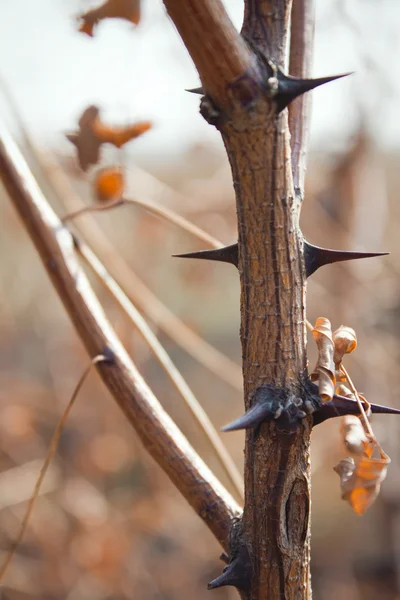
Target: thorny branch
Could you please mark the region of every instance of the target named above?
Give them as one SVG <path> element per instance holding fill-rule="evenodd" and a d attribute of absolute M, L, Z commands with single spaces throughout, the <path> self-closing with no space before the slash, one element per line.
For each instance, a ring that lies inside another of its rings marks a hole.
<path fill-rule="evenodd" d="M 133 364 L 108 321 L 83 271 L 76 260 L 72 235 L 62 225 L 42 194 L 22 155 L 2 124 L 0 128 L 0 176 L 14 205 L 18 212 L 76 329 L 90 356 L 104 355 L 110 358 L 111 362 L 97 365 L 97 369 L 103 381 L 138 434 L 147 450 L 168 475 L 177 488 L 207 525 L 224 548 L 228 547 L 229 532 L 233 521 L 240 513 L 240 508 L 196 453 L 183 435 L 163 409 Z"/>

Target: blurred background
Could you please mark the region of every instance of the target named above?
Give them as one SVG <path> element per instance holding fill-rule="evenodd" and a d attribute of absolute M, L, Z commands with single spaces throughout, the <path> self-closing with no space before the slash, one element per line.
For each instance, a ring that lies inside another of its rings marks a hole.
<path fill-rule="evenodd" d="M 184 92 L 184 88 L 198 86 L 196 72 L 160 1 L 143 0 L 142 19 L 137 29 L 120 19 L 101 22 L 93 39 L 77 31 L 76 16 L 97 4 L 84 0 L 15 0 L 0 3 L 0 114 L 15 137 L 48 199 L 60 215 L 93 201 L 93 176 L 100 166 L 121 165 L 127 177 L 126 195 L 174 210 L 225 243 L 236 241 L 235 205 L 229 169 L 218 133 L 198 115 L 198 98 Z M 395 0 L 317 0 L 314 76 L 356 71 L 356 75 L 315 91 L 302 230 L 310 242 L 335 248 L 392 252 L 389 257 L 327 267 L 312 276 L 308 288 L 308 320 L 326 315 L 335 328 L 344 323 L 356 329 L 359 346 L 345 362 L 357 386 L 370 401 L 399 407 L 400 299 L 400 215 L 398 206 L 400 122 L 397 115 L 400 96 L 398 21 L 400 6 Z M 95 373 L 90 374 L 68 420 L 23 541 L 2 585 L 2 599 L 144 600 L 209 599 L 205 584 L 220 573 L 219 545 L 146 452 Z M 242 412 L 239 329 L 239 280 L 233 266 L 172 259 L 171 254 L 207 247 L 192 236 L 135 205 L 108 212 L 83 216 L 73 224 L 104 262 L 148 321 L 218 429 Z M 4 190 L 0 187 L 1 236 L 0 243 L 0 557 L 3 562 L 16 536 L 54 430 L 88 359 Z M 392 460 L 378 500 L 363 517 L 357 517 L 340 497 L 339 478 L 332 468 L 344 455 L 337 419 L 315 428 L 312 441 L 313 498 L 312 515 L 312 566 L 314 597 L 318 600 L 400 599 L 400 490 L 399 421 L 394 417 L 374 417 L 374 433 Z M 107 292 L 91 277 L 107 314 L 137 366 L 173 419 L 229 490 L 233 491 L 204 435 L 135 328 Z M 102 150 L 100 164 L 83 173 L 77 164 L 75 149 L 65 138 L 65 132 L 75 128 L 82 111 L 92 103 L 100 107 L 103 121 L 117 126 L 140 120 L 153 120 L 153 129 L 121 150 L 108 146 Z M 243 462 L 243 435 L 235 432 L 222 437 L 241 471 Z M 241 0 L 224 2 L 239 27 L 243 8 Z M 237 598 L 236 590 L 225 588 L 212 593 L 226 599 Z M 310 343 L 310 366 L 315 362 L 314 345 Z"/>

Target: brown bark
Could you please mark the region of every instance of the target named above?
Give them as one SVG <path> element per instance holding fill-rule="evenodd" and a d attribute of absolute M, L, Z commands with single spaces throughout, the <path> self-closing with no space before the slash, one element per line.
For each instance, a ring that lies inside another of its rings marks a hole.
<path fill-rule="evenodd" d="M 220 90 L 222 101 L 211 95 L 221 114 L 217 126 L 221 133 L 231 165 L 237 204 L 239 243 L 239 266 L 241 285 L 241 333 L 245 405 L 248 409 L 254 402 L 258 392 L 268 386 L 274 395 L 290 402 L 294 397 L 304 398 L 304 385 L 306 378 L 305 281 L 302 251 L 302 238 L 299 226 L 300 197 L 294 193 L 287 111 L 278 116 L 274 99 L 269 96 L 266 83 L 271 75 L 268 62 L 272 60 L 275 65 L 283 65 L 291 1 L 246 0 L 242 33 L 253 53 L 249 62 L 253 67 L 234 79 L 225 70 L 225 90 Z M 310 482 L 309 453 L 310 421 L 306 418 L 293 427 L 280 427 L 273 421 L 247 433 L 245 451 L 245 504 L 243 518 L 231 551 L 231 557 L 250 555 L 251 572 L 240 583 L 243 598 L 254 600 L 278 599 L 295 600 L 311 598 L 309 563 Z M 215 56 L 222 54 L 220 64 L 224 64 L 225 45 L 220 43 L 224 33 L 222 27 L 218 35 L 208 38 L 207 52 L 213 54 L 213 38 L 220 40 L 215 47 Z M 210 92 L 214 62 L 202 67 L 201 77 L 204 89 Z M 183 5 L 179 0 L 164 0 L 172 17 L 171 6 Z M 190 30 L 190 17 L 188 12 L 185 33 Z M 201 3 L 187 0 L 183 4 L 188 6 Z M 200 38 L 196 52 L 202 54 Z M 207 11 L 207 1 L 200 4 Z M 195 53 L 189 49 L 196 65 Z"/>

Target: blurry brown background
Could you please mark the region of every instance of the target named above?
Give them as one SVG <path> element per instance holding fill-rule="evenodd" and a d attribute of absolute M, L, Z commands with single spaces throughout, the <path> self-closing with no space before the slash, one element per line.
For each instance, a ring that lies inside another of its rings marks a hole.
<path fill-rule="evenodd" d="M 142 448 L 130 426 L 95 374 L 91 374 L 72 410 L 22 544 L 10 568 L 0 594 L 3 599 L 144 600 L 173 600 L 238 597 L 233 589 L 206 592 L 206 583 L 221 571 L 220 547 Z M 399 383 L 400 319 L 399 152 L 390 134 L 399 124 L 389 117 L 399 97 L 386 68 L 392 53 L 390 22 L 396 12 L 392 2 L 367 2 L 368 9 L 357 19 L 360 2 L 330 2 L 316 24 L 339 45 L 341 39 L 353 40 L 328 68 L 329 73 L 360 65 L 359 84 L 349 84 L 345 95 L 351 116 L 343 130 L 339 111 L 325 100 L 330 94 L 313 96 L 317 118 L 313 128 L 302 229 L 311 242 L 336 248 L 391 251 L 391 256 L 327 267 L 311 277 L 308 290 L 308 319 L 326 315 L 335 327 L 343 323 L 356 329 L 359 346 L 345 362 L 357 386 L 371 401 L 400 407 L 397 390 Z M 0 187 L 0 557 L 2 561 L 15 538 L 54 429 L 88 359 L 3 189 Z M 373 429 L 392 461 L 378 501 L 363 517 L 357 517 L 340 498 L 339 479 L 331 468 L 345 455 L 339 437 L 339 420 L 332 420 L 313 431 L 312 561 L 314 597 L 318 600 L 400 599 L 400 502 L 399 421 L 394 417 L 374 417 Z M 95 221 L 139 277 L 188 326 L 239 363 L 239 277 L 232 266 L 173 259 L 170 254 L 202 248 L 200 241 L 131 205 L 113 212 L 81 218 Z M 203 129 L 195 99 L 185 100 L 187 112 L 171 126 L 165 99 L 160 98 L 159 124 L 162 135 L 156 129 L 123 153 L 105 151 L 102 164 L 122 161 L 127 171 L 129 195 L 153 201 L 178 212 L 227 244 L 236 240 L 234 200 L 229 168 L 215 132 Z M 28 102 L 19 85 L 27 64 L 21 58 L 14 73 L 5 65 L 3 86 L 12 92 L 40 153 L 33 155 L 5 101 L 3 111 L 45 193 L 60 215 L 66 212 L 63 202 L 76 193 L 88 204 L 92 199 L 91 176 L 79 172 L 72 149 L 61 136 L 85 106 L 85 91 L 71 81 L 74 93 L 64 100 L 72 115 L 52 112 L 50 90 L 42 90 L 42 101 L 55 119 L 46 123 Z M 92 280 L 108 316 L 140 370 L 164 406 L 207 463 L 231 489 L 201 431 L 142 340 L 108 294 Z M 203 368 L 153 325 L 163 343 L 218 428 L 243 412 L 241 392 Z M 113 106 L 116 123 L 150 116 L 135 98 L 135 78 L 131 78 L 133 112 L 118 112 L 116 96 L 106 99 Z M 243 435 L 238 433 L 222 435 L 240 469 L 243 461 Z M 151 14 L 145 12 L 141 46 L 152 27 L 170 28 L 165 17 Z M 367 40 L 361 23 L 366 13 L 387 28 Z M 52 25 L 45 0 L 35 7 L 53 37 L 57 35 L 57 21 Z M 382 35 L 387 41 L 385 65 L 375 64 Z M 0 10 L 2 28 L 15 25 L 14 13 Z M 50 182 L 61 175 L 68 179 L 58 195 Z M 332 54 L 317 35 L 317 56 Z M 180 62 L 182 49 L 174 37 L 172 59 Z M 110 40 L 92 40 L 106 57 Z M 37 60 L 37 78 L 50 80 L 53 73 L 43 73 Z M 71 45 L 81 43 L 69 20 Z M 148 70 L 150 90 L 160 73 Z M 89 99 L 102 106 L 102 89 Z M 309 357 L 311 367 L 316 357 L 311 339 Z M 75 9 L 85 9 L 91 4 L 74 2 Z M 131 102 L 126 91 L 120 93 L 126 106 Z M 33 80 L 26 87 L 39 96 Z M 180 132 L 192 125 L 195 136 Z M 15 2 L 29 10 L 33 2 Z M 122 28 L 122 36 L 136 36 Z M 148 110 L 158 115 L 156 104 Z M 134 60 L 146 61 L 141 53 Z"/>

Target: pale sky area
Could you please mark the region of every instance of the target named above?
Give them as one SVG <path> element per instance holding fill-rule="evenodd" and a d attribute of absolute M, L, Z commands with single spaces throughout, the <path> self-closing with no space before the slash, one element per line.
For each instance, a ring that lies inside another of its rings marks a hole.
<path fill-rule="evenodd" d="M 185 92 L 184 87 L 196 87 L 199 81 L 189 56 L 166 14 L 161 0 L 143 0 L 143 19 L 138 28 L 119 20 L 109 20 L 100 24 L 93 39 L 76 31 L 76 15 L 100 3 L 83 0 L 0 0 L 0 76 L 14 96 L 25 121 L 40 143 L 65 148 L 63 133 L 73 127 L 84 108 L 93 103 L 104 109 L 104 118 L 114 124 L 125 124 L 136 119 L 154 120 L 154 130 L 135 143 L 135 155 L 174 156 L 197 142 L 220 144 L 218 133 L 204 122 L 198 113 L 199 98 Z M 400 127 L 398 108 L 400 101 L 400 37 L 398 33 L 400 22 L 400 0 L 317 0 L 316 42 L 313 77 L 353 71 L 357 74 L 313 92 L 312 148 L 328 150 L 340 147 L 355 128 L 363 114 L 377 142 L 384 147 L 399 147 Z M 240 27 L 243 8 L 243 0 L 225 0 L 226 5 L 235 24 Z M 4 101 L 0 98 L 0 113 L 10 124 L 12 120 Z"/>

